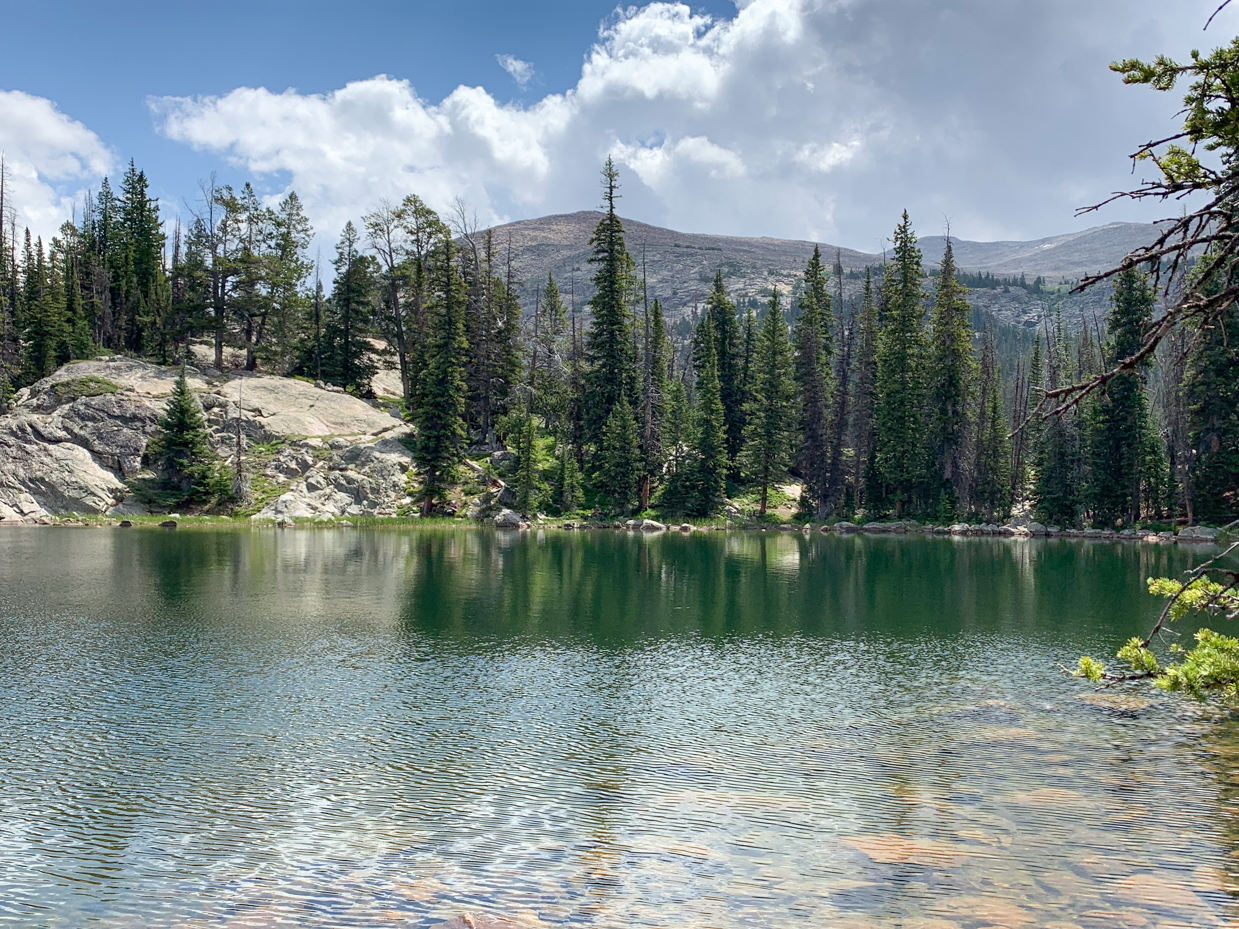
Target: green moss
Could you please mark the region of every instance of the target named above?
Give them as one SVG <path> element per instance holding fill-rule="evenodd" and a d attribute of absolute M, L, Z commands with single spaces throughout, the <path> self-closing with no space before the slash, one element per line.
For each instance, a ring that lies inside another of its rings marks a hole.
<path fill-rule="evenodd" d="M 73 378 L 57 382 L 49 387 L 48 392 L 58 405 L 68 403 L 79 399 L 116 393 L 122 390 L 121 386 L 112 381 L 102 377 L 92 375 L 80 378 Z"/>

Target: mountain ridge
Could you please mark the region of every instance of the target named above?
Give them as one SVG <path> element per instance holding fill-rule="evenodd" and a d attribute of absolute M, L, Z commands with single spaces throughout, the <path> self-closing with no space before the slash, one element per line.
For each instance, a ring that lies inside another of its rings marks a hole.
<path fill-rule="evenodd" d="M 883 255 L 807 240 L 686 233 L 622 217 L 628 248 L 647 280 L 651 299 L 657 297 L 673 319 L 704 303 L 717 271 L 721 271 L 730 294 L 738 303 L 765 302 L 772 287 L 793 292 L 814 247 L 820 247 L 828 267 L 838 259 L 846 273 L 843 283 L 844 304 L 853 304 L 862 286 L 857 272 L 883 264 Z M 1005 277 L 1043 277 L 1056 294 L 1033 294 L 1021 288 L 978 288 L 969 292 L 970 303 L 1009 325 L 1032 329 L 1044 317 L 1051 302 L 1057 302 L 1070 323 L 1102 311 L 1109 292 L 1104 286 L 1082 294 L 1070 294 L 1065 284 L 1114 265 L 1135 248 L 1152 240 L 1157 231 L 1154 224 L 1116 222 L 1040 239 L 981 242 L 951 237 L 957 265 L 963 271 Z M 501 255 L 508 249 L 511 270 L 529 312 L 551 272 L 567 300 L 582 308 L 592 294 L 589 239 L 602 213 L 590 210 L 516 221 L 491 228 Z M 947 239 L 941 235 L 919 239 L 927 270 L 939 264 Z"/>

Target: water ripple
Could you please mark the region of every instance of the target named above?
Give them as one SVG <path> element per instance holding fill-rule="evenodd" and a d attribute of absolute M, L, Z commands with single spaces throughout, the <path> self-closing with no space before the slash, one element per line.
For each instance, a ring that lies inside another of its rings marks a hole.
<path fill-rule="evenodd" d="M 1223 926 L 1235 918 L 1239 724 L 1168 699 L 1090 702 L 1055 669 L 1082 651 L 1112 651 L 1148 613 L 1140 578 L 1184 569 L 1191 555 L 1130 547 L 945 540 L 884 540 L 725 535 L 647 539 L 615 534 L 503 538 L 484 533 L 74 533 L 5 531 L 0 544 L 0 926 L 45 927 L 430 926 L 470 914 L 475 926 L 772 926 L 805 922 L 841 927 Z"/>

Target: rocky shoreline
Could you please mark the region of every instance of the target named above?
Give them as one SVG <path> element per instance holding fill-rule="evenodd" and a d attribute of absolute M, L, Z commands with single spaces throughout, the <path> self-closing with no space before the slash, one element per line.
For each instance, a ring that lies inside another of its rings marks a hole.
<path fill-rule="evenodd" d="M 243 440 L 243 462 L 254 486 L 253 503 L 238 514 L 252 522 L 289 528 L 300 525 L 342 525 L 358 519 L 397 522 L 414 519 L 412 431 L 389 402 L 361 400 L 333 387 L 292 378 L 236 372 L 224 375 L 206 368 L 187 368 L 187 380 L 203 407 L 215 450 L 232 466 L 239 434 Z M 0 526 L 31 525 L 114 524 L 168 512 L 143 500 L 142 454 L 180 370 L 117 356 L 72 363 L 17 394 L 12 410 L 0 416 Z M 512 455 L 500 450 L 481 464 L 471 460 L 450 515 L 503 530 L 541 528 L 692 532 L 701 528 L 738 530 L 957 536 L 1054 537 L 1158 543 L 1210 543 L 1226 534 L 1218 529 L 1190 526 L 1177 531 L 1061 529 L 1020 517 L 998 524 L 927 525 L 908 520 L 779 526 L 748 520 L 733 506 L 725 523 L 701 527 L 686 522 L 670 526 L 652 519 L 604 520 L 529 518 L 514 512 L 515 495 L 497 474 Z"/>

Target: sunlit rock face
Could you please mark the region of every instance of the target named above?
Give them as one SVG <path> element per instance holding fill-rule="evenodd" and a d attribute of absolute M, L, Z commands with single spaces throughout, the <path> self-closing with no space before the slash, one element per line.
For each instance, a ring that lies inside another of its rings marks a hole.
<path fill-rule="evenodd" d="M 102 358 L 67 365 L 18 394 L 14 410 L 0 417 L 0 519 L 7 522 L 37 522 L 55 515 L 140 511 L 128 482 L 142 471 L 142 455 L 180 371 L 126 358 Z M 201 402 L 216 450 L 224 457 L 234 454 L 239 430 L 245 443 L 277 443 L 282 447 L 264 474 L 272 482 L 289 488 L 259 513 L 264 519 L 291 516 L 393 515 L 406 498 L 406 475 L 413 463 L 404 441 L 409 431 L 389 413 L 352 396 L 293 379 L 262 375 L 211 378 L 197 368 L 186 368 L 187 382 Z"/>

